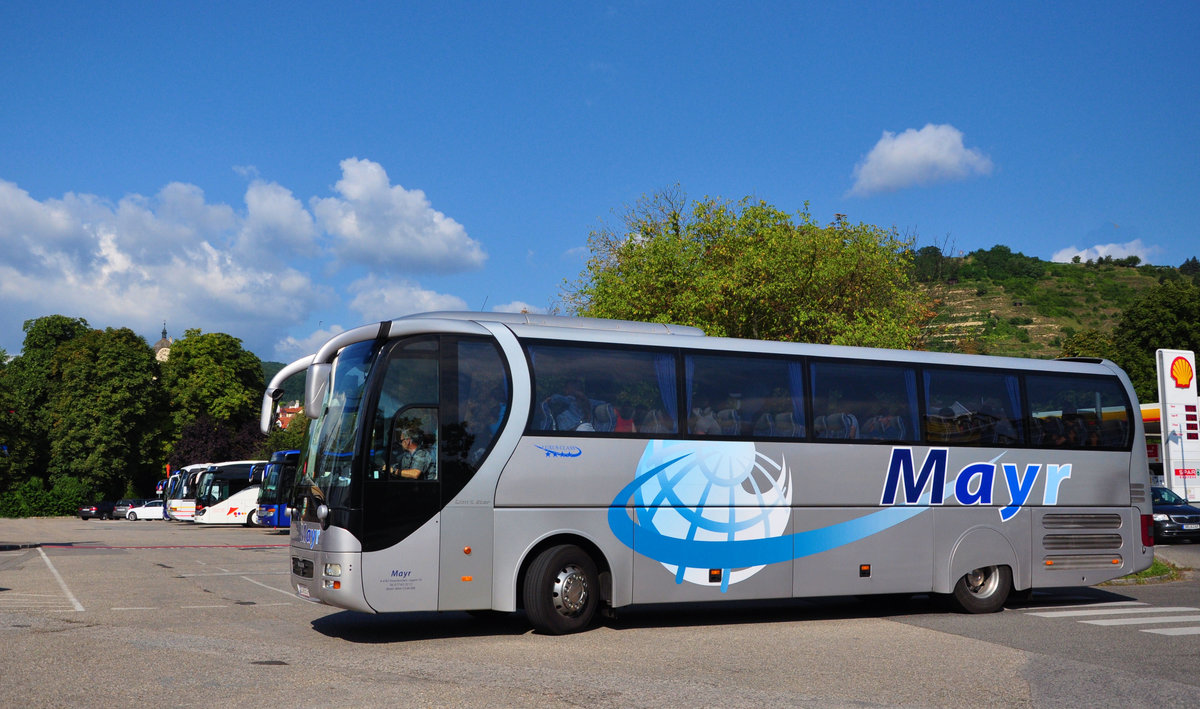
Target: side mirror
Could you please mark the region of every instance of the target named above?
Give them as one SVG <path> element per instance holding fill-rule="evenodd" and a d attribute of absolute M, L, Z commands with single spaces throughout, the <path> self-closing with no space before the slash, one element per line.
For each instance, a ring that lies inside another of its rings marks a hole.
<path fill-rule="evenodd" d="M 322 410 L 330 380 L 332 369 L 332 363 L 313 363 L 308 369 L 305 384 L 305 403 L 304 408 L 306 416 L 311 419 L 316 419 Z"/>

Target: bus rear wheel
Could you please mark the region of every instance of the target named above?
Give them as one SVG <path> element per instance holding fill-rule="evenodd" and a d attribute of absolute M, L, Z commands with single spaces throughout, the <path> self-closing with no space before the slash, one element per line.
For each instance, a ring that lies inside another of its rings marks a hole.
<path fill-rule="evenodd" d="M 590 625 L 599 604 L 598 576 L 595 563 L 587 553 L 575 545 L 561 545 L 547 549 L 538 555 L 527 570 L 523 590 L 523 599 L 527 617 L 535 629 L 545 634 L 558 635 L 581 631 Z"/>
<path fill-rule="evenodd" d="M 998 611 L 1004 606 L 1012 587 L 1012 576 L 1009 566 L 988 566 L 972 570 L 959 579 L 954 588 L 953 597 L 959 608 L 968 613 L 990 613 Z"/>

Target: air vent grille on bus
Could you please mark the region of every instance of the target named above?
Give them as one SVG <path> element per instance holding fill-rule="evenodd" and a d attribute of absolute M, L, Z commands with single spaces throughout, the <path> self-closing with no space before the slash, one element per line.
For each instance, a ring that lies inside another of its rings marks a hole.
<path fill-rule="evenodd" d="M 1131 484 L 1130 489 L 1131 503 L 1136 504 L 1144 503 L 1147 501 L 1146 486 L 1141 484 Z"/>
<path fill-rule="evenodd" d="M 1122 545 L 1122 537 L 1118 534 L 1054 534 L 1046 536 L 1043 540 L 1043 548 L 1047 550 L 1120 550 Z"/>
<path fill-rule="evenodd" d="M 1117 514 L 1095 513 L 1081 513 L 1077 514 L 1047 514 L 1043 519 L 1043 528 L 1050 529 L 1118 529 L 1122 527 L 1122 517 Z"/>

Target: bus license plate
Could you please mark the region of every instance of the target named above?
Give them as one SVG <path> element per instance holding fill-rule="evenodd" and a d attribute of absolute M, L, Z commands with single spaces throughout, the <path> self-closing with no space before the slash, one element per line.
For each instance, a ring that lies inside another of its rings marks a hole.
<path fill-rule="evenodd" d="M 1183 524 L 1182 527 L 1183 530 L 1200 530 L 1200 524 Z"/>
<path fill-rule="evenodd" d="M 304 598 L 310 598 L 310 593 L 308 588 L 303 585 L 297 584 L 297 589 L 298 595 Z"/>

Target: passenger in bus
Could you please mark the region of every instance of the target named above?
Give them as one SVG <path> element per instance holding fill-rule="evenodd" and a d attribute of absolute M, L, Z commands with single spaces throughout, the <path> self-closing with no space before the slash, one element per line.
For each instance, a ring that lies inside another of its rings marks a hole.
<path fill-rule="evenodd" d="M 616 407 L 616 419 L 614 427 L 614 432 L 636 432 L 637 429 L 634 418 L 635 415 L 633 406 L 629 404 L 621 404 Z"/>
<path fill-rule="evenodd" d="M 595 431 L 592 419 L 594 406 L 602 402 L 593 402 L 588 398 L 582 379 L 570 379 L 564 384 L 563 393 L 550 396 L 545 403 L 553 418 L 554 429 L 562 431 Z"/>
<path fill-rule="evenodd" d="M 425 434 L 417 428 L 404 429 L 400 436 L 400 454 L 393 459 L 398 461 L 391 466 L 391 475 L 410 480 L 436 480 L 436 462 L 432 453 L 425 445 Z"/>

